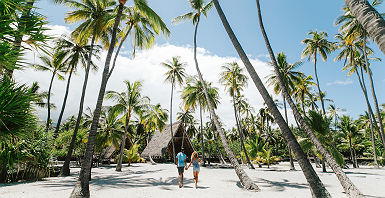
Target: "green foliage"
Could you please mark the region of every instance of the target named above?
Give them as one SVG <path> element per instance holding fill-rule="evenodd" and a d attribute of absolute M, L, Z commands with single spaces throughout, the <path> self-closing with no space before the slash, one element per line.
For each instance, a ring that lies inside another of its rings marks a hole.
<path fill-rule="evenodd" d="M 140 144 L 134 144 L 129 150 L 125 149 L 124 150 L 123 158 L 122 159 L 123 163 L 127 163 L 129 164 L 138 162 L 143 161 L 144 161 L 140 156 L 138 153 L 139 145 Z M 115 159 L 115 164 L 118 161 L 119 157 L 119 155 L 117 155 Z"/>
<path fill-rule="evenodd" d="M 55 140 L 54 145 L 55 147 L 53 151 L 53 156 L 54 156 L 60 159 L 64 159 L 66 157 L 73 133 L 73 128 L 71 128 L 67 130 L 63 130 Z M 76 136 L 75 144 L 73 153 L 72 155 L 76 157 L 80 157 L 82 156 L 86 146 L 88 134 L 88 130 L 86 129 L 80 128 Z"/>
<path fill-rule="evenodd" d="M 22 136 L 33 131 L 36 121 L 33 111 L 31 103 L 36 100 L 36 95 L 30 91 L 30 89 L 25 85 L 19 85 L 6 77 L 0 79 L 0 140 L 9 138 Z"/>

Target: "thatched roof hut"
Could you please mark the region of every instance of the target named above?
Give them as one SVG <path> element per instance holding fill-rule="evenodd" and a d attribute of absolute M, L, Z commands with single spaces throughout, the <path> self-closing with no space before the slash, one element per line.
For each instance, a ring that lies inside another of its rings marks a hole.
<path fill-rule="evenodd" d="M 164 128 L 162 132 L 156 131 L 150 141 L 146 148 L 145 148 L 141 154 L 142 157 L 147 158 L 151 157 L 154 158 L 162 158 L 166 156 L 166 155 L 171 156 L 173 155 L 171 139 L 171 129 L 170 124 Z M 187 134 L 184 129 L 182 122 L 175 122 L 172 127 L 173 129 L 173 133 L 175 149 L 176 153 L 180 152 L 182 144 L 183 139 L 183 145 L 185 152 L 186 156 L 190 156 L 195 150 Z M 184 133 L 184 138 L 182 137 Z"/>

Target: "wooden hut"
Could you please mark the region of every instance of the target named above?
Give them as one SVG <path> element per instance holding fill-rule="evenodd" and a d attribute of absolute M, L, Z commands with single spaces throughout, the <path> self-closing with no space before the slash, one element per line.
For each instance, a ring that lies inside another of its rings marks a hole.
<path fill-rule="evenodd" d="M 164 159 L 166 155 L 170 158 L 173 154 L 171 138 L 171 129 L 170 124 L 164 128 L 162 132 L 156 131 L 150 141 L 146 148 L 145 148 L 141 154 L 141 157 L 145 158 L 149 158 L 150 156 L 154 159 Z M 187 134 L 184 129 L 182 122 L 176 122 L 172 125 L 175 150 L 176 154 L 180 152 L 182 145 L 183 140 L 183 147 L 187 156 L 191 156 L 191 155 L 195 150 Z"/>

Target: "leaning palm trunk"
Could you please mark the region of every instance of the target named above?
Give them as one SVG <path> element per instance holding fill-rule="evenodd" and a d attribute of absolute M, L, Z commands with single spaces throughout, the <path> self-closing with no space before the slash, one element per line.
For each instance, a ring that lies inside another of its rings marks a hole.
<path fill-rule="evenodd" d="M 65 93 L 62 106 L 57 123 L 56 128 L 54 134 L 54 138 L 56 139 L 58 135 L 60 127 L 60 126 L 63 116 L 65 109 L 68 96 L 69 90 L 71 79 L 75 65 L 72 65 L 70 71 L 69 76 L 67 80 L 66 90 Z"/>
<path fill-rule="evenodd" d="M 367 0 L 345 0 L 345 2 L 347 6 L 350 10 L 352 14 L 360 23 L 377 44 L 381 51 L 385 54 L 385 33 L 384 35 L 385 27 L 385 21 L 379 13 L 369 4 Z"/>
<path fill-rule="evenodd" d="M 287 145 L 289 157 L 290 166 L 290 170 L 295 170 L 294 162 L 291 149 L 288 143 L 285 140 L 285 142 Z M 286 100 L 283 94 L 282 95 L 284 108 L 285 116 L 286 123 L 289 124 L 288 121 L 287 111 L 286 104 Z"/>
<path fill-rule="evenodd" d="M 380 113 L 377 99 L 375 91 L 374 86 L 372 75 L 372 73 L 369 67 L 368 58 L 367 60 L 366 43 L 366 35 L 364 32 L 364 41 L 363 48 L 365 60 L 365 62 L 367 73 L 369 77 L 369 81 L 370 81 L 372 95 L 377 116 L 380 128 L 381 131 L 380 131 L 382 138 L 382 140 L 385 147 L 385 136 L 381 113 Z M 374 117 L 373 117 L 374 119 L 376 118 Z"/>
<path fill-rule="evenodd" d="M 67 155 L 61 171 L 61 175 L 64 176 L 69 176 L 70 174 L 70 162 L 75 144 L 76 140 L 76 138 L 83 112 L 85 95 L 87 86 L 89 73 L 91 65 L 92 54 L 95 41 L 95 36 L 93 36 L 91 42 L 91 46 L 88 58 L 87 63 L 83 85 L 79 108 L 78 115 L 75 126 L 70 145 L 68 149 Z"/>
<path fill-rule="evenodd" d="M 234 94 L 236 93 L 233 93 L 233 104 L 235 119 L 238 132 L 241 143 L 241 146 L 243 151 L 245 155 L 246 160 L 250 169 L 255 169 L 251 162 L 247 153 L 247 151 L 244 143 L 244 139 L 242 127 L 240 121 L 240 120 L 237 109 L 235 103 L 235 99 Z"/>
<path fill-rule="evenodd" d="M 255 184 L 242 168 L 239 164 L 235 156 L 231 150 L 221 126 L 219 122 L 212 103 L 211 102 L 209 97 L 208 92 L 198 65 L 198 62 L 196 56 L 196 49 L 197 44 L 196 40 L 197 32 L 199 22 L 199 18 L 195 28 L 194 37 L 194 58 L 195 64 L 199 79 L 202 85 L 205 97 L 206 98 L 209 109 L 210 114 L 213 120 L 221 140 L 226 153 L 242 185 L 245 189 L 255 191 L 260 191 L 259 187 Z"/>
<path fill-rule="evenodd" d="M 50 82 L 49 91 L 48 89 L 47 103 L 48 107 L 47 105 L 47 112 L 48 110 L 47 115 L 46 128 L 46 132 L 48 133 L 50 126 L 50 115 L 51 111 L 49 110 L 51 110 L 50 106 L 51 106 L 50 102 L 51 96 L 51 92 L 54 79 L 55 75 L 55 72 L 53 72 L 52 77 Z"/>
<path fill-rule="evenodd" d="M 322 110 L 324 116 L 326 114 L 324 104 L 322 93 L 321 89 L 320 88 L 318 77 L 317 68 L 317 51 L 314 56 L 314 68 L 316 83 L 318 91 L 318 94 L 320 98 L 321 102 Z"/>
<path fill-rule="evenodd" d="M 103 72 L 101 85 L 93 118 L 88 138 L 85 155 L 79 177 L 79 181 L 76 183 L 74 188 L 70 196 L 71 198 L 75 198 L 90 197 L 89 186 L 89 182 L 91 174 L 90 172 L 91 168 L 92 158 L 94 150 L 95 138 L 97 131 L 101 110 L 108 79 L 109 70 L 112 54 L 114 50 L 114 44 L 116 41 L 116 34 L 117 30 L 123 10 L 124 4 L 119 4 L 118 11 L 115 20 L 112 32 L 111 44 L 109 47 Z"/>
<path fill-rule="evenodd" d="M 330 197 L 329 193 L 326 189 L 311 165 L 307 159 L 305 154 L 298 143 L 295 137 L 291 131 L 287 124 L 284 120 L 277 107 L 264 86 L 261 80 L 255 71 L 254 67 L 251 64 L 230 26 L 219 4 L 218 0 L 213 0 L 215 6 L 225 28 L 233 44 L 251 77 L 264 100 L 272 114 L 276 122 L 279 126 L 281 130 L 283 136 L 293 150 L 296 157 L 310 186 L 311 191 L 313 196 L 318 197 Z M 282 86 L 283 82 L 279 75 L 280 75 L 278 71 L 277 74 Z M 277 69 L 276 63 L 274 68 Z M 283 91 L 287 93 L 284 88 Z"/>
<path fill-rule="evenodd" d="M 275 72 L 278 78 L 280 84 L 282 88 L 282 93 L 283 93 L 291 108 L 296 119 L 300 124 L 301 128 L 305 131 L 307 135 L 313 143 L 322 156 L 335 173 L 346 193 L 350 197 L 364 197 L 357 187 L 356 187 L 343 171 L 341 167 L 337 163 L 334 158 L 324 147 L 320 142 L 299 112 L 296 106 L 289 95 L 285 86 L 283 80 L 280 75 L 276 60 L 265 30 L 263 25 L 260 7 L 259 0 L 256 0 L 257 4 L 258 15 L 261 31 L 263 35 L 265 43 L 270 55 L 270 57 L 273 63 Z M 319 191 L 313 191 L 313 195 L 320 196 L 331 196 L 326 190 L 320 180 L 315 189 L 318 190 L 322 190 L 325 192 Z M 295 155 L 300 163 L 302 156 L 295 154 Z M 256 75 L 254 68 L 250 67 L 251 71 L 253 71 Z M 297 148 L 292 147 L 295 153 Z M 279 121 L 282 116 L 278 116 Z M 322 193 L 320 194 L 317 195 L 316 193 Z M 247 62 L 251 65 L 249 61 Z M 292 134 L 290 130 L 288 131 Z M 305 168 L 301 166 L 302 169 Z M 319 180 L 318 175 L 317 178 Z M 296 140 L 294 139 L 297 144 Z M 283 131 L 281 127 L 282 132 Z"/>

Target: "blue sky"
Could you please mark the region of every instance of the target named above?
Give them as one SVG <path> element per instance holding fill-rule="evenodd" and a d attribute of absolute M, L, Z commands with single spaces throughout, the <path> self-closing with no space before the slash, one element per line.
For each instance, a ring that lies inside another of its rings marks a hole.
<path fill-rule="evenodd" d="M 294 62 L 300 60 L 302 50 L 305 46 L 301 42 L 310 30 L 326 31 L 329 35 L 329 39 L 333 41 L 338 28 L 334 24 L 335 19 L 342 13 L 343 0 L 304 1 L 294 0 L 261 0 L 261 6 L 265 27 L 275 53 L 283 51 L 287 54 L 288 62 Z M 346 72 L 341 70 L 343 62 L 333 62 L 337 52 L 329 56 L 327 62 L 318 62 L 318 70 L 321 89 L 327 92 L 327 97 L 333 99 L 337 107 L 345 109 L 355 118 L 366 109 L 363 96 L 355 77 L 346 77 Z M 255 1 L 251 0 L 221 0 L 221 5 L 233 29 L 247 54 L 251 57 L 266 62 L 271 61 L 266 57 L 267 51 L 259 29 Z M 149 0 L 150 5 L 165 21 L 171 31 L 170 39 L 158 38 L 156 42 L 160 45 L 167 43 L 178 46 L 193 46 L 193 28 L 190 21 L 176 26 L 171 24 L 172 18 L 190 11 L 187 0 Z M 204 48 L 212 54 L 223 57 L 238 57 L 218 17 L 214 7 L 209 14 L 207 19 L 202 20 L 198 33 L 198 46 Z M 51 25 L 62 25 L 72 28 L 76 26 L 66 24 L 63 19 L 68 9 L 61 5 L 55 5 L 50 1 L 42 0 L 37 5 L 42 13 L 47 17 Z M 384 103 L 385 69 L 382 62 L 372 63 L 377 96 L 380 104 Z M 309 75 L 314 75 L 313 63 L 305 60 L 303 66 L 299 69 Z M 376 45 L 372 44 L 376 56 L 385 60 L 384 55 L 379 51 Z M 385 12 L 385 6 L 376 8 L 381 12 Z"/>

